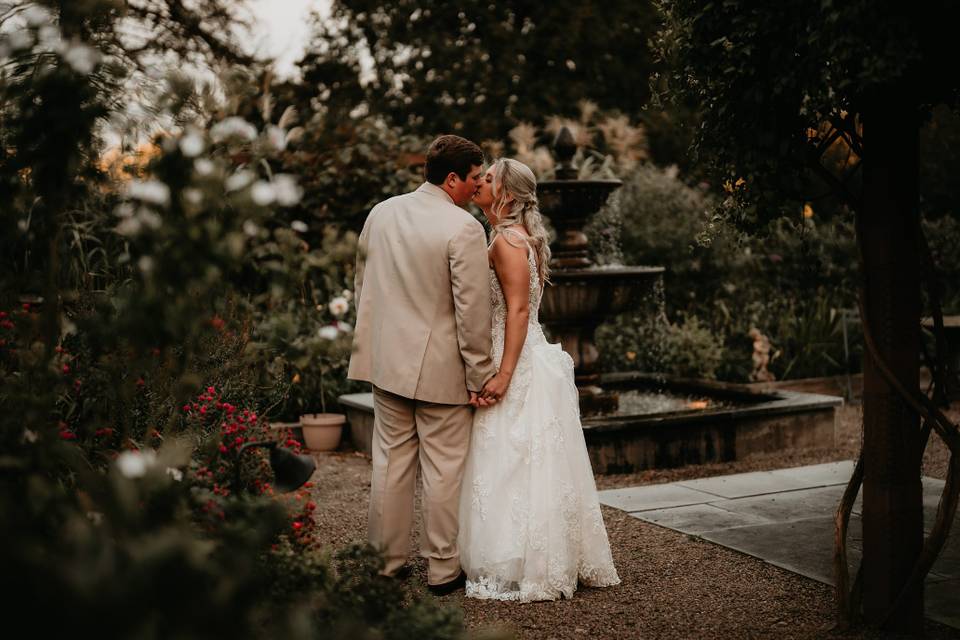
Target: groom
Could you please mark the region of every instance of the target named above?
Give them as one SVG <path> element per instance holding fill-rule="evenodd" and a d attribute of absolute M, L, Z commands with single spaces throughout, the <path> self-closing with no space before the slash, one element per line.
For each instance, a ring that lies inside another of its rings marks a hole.
<path fill-rule="evenodd" d="M 374 398 L 373 471 L 369 515 L 369 541 L 386 554 L 385 576 L 406 576 L 418 464 L 421 472 L 423 517 L 422 554 L 428 558 L 428 587 L 441 596 L 464 585 L 457 544 L 460 487 L 469 444 L 473 409 L 485 382 L 496 373 L 491 357 L 491 313 L 486 237 L 482 225 L 458 205 L 467 204 L 478 189 L 483 161 L 482 151 L 473 143 L 456 135 L 443 135 L 432 142 L 426 155 L 425 183 L 412 192 L 380 202 L 370 211 L 359 239 L 355 288 L 357 320 L 348 378 L 372 382 Z"/>

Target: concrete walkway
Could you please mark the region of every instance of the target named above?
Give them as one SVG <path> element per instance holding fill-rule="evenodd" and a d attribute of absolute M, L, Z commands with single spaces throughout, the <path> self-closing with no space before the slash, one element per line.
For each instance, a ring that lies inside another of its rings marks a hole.
<path fill-rule="evenodd" d="M 759 558 L 772 564 L 821 582 L 832 584 L 833 516 L 854 466 L 852 460 L 797 468 L 739 474 L 662 484 L 600 491 L 600 499 L 603 504 L 622 510 L 639 519 L 695 536 Z M 926 613 L 930 619 L 960 629 L 960 534 L 954 531 L 926 580 Z M 851 517 L 848 539 L 848 553 L 852 579 L 863 549 L 859 497 Z M 923 477 L 925 527 L 929 529 L 933 521 L 944 481 Z"/>

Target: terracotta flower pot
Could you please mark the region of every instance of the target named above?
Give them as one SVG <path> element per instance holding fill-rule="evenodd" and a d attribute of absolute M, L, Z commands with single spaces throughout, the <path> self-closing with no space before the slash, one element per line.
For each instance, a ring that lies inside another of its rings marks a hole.
<path fill-rule="evenodd" d="M 312 451 L 334 451 L 338 446 L 341 438 L 343 426 L 347 417 L 343 414 L 323 413 L 305 414 L 301 416 L 300 423 L 306 448 Z"/>

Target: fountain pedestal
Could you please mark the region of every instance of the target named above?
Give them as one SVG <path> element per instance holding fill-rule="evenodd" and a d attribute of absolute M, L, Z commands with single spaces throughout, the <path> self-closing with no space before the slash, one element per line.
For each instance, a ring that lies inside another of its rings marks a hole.
<path fill-rule="evenodd" d="M 574 361 L 576 382 L 580 395 L 581 414 L 611 413 L 618 408 L 617 393 L 604 391 L 600 384 L 599 355 L 594 336 L 597 327 L 612 316 L 638 307 L 644 300 L 662 289 L 662 267 L 594 266 L 589 253 L 589 239 L 583 230 L 590 217 L 600 210 L 613 192 L 623 184 L 618 180 L 579 180 L 578 171 L 573 162 L 576 146 L 568 129 L 562 128 L 554 144 L 554 152 L 558 162 L 555 180 L 539 181 L 538 196 L 541 212 L 549 218 L 557 233 L 556 239 L 551 246 L 551 284 L 545 289 L 539 318 Z"/>

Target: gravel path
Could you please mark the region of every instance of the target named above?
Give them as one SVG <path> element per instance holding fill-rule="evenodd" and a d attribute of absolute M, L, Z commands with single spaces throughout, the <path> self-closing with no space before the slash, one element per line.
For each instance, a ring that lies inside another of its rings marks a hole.
<path fill-rule="evenodd" d="M 877 638 L 865 633 L 841 634 L 832 632 L 832 588 L 726 548 L 629 517 L 626 513 L 604 507 L 603 512 L 622 585 L 606 589 L 580 589 L 572 600 L 524 605 L 464 599 L 462 591 L 444 598 L 449 605 L 461 608 L 470 629 L 500 628 L 524 639 L 731 638 Z M 370 461 L 358 453 L 341 452 L 321 455 L 318 472 L 314 477 L 318 526 L 333 547 L 364 539 L 370 474 Z M 852 405 L 840 409 L 837 448 L 755 458 L 747 461 L 598 477 L 598 488 L 640 485 L 748 471 L 781 468 L 854 458 L 860 444 L 860 406 Z M 946 470 L 947 451 L 933 436 L 924 459 L 924 474 L 942 478 Z M 416 557 L 414 574 L 408 582 L 410 590 L 425 591 L 425 562 Z M 926 638 L 960 638 L 960 632 L 928 621 Z M 960 419 L 956 404 L 951 419 Z"/>

